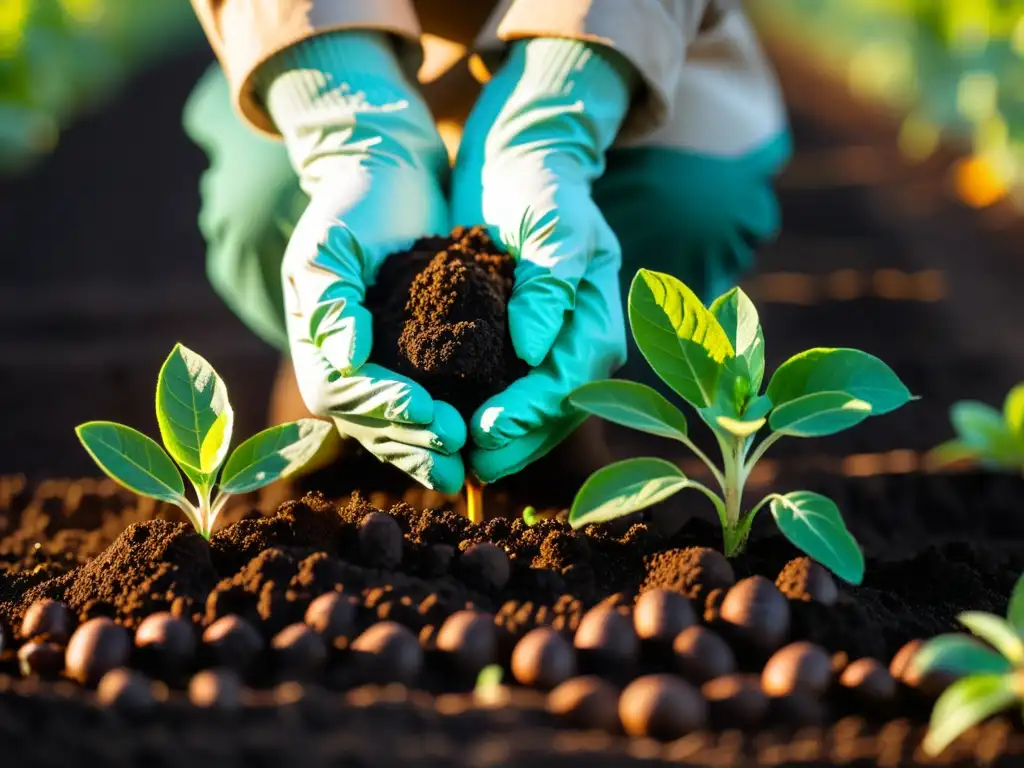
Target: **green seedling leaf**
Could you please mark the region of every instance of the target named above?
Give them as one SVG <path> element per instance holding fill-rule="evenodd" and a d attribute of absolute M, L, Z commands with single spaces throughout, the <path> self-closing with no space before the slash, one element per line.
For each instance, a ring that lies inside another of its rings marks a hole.
<path fill-rule="evenodd" d="M 983 402 L 965 400 L 953 405 L 950 412 L 951 421 L 961 443 L 975 451 L 975 455 L 989 465 L 1002 466 L 1014 466 L 1024 461 L 1024 446 L 1010 431 L 1001 413 Z"/>
<path fill-rule="evenodd" d="M 570 526 L 576 528 L 595 523 L 606 522 L 653 505 L 689 486 L 690 482 L 679 468 L 667 461 L 653 458 L 634 458 L 615 463 L 598 470 L 583 484 L 576 496 L 569 514 Z"/>
<path fill-rule="evenodd" d="M 924 751 L 933 756 L 937 755 L 969 728 L 1006 709 L 1020 697 L 1013 677 L 1008 675 L 978 675 L 959 680 L 948 688 L 939 698 L 933 709 L 927 734 L 922 744 Z"/>
<path fill-rule="evenodd" d="M 226 387 L 211 365 L 201 356 L 177 343 L 160 370 L 157 387 L 157 417 L 162 438 L 169 453 L 198 487 L 208 486 L 227 453 L 233 425 L 233 412 L 228 401 Z"/>
<path fill-rule="evenodd" d="M 766 418 L 761 418 L 750 420 L 733 419 L 727 416 L 718 416 L 716 419 L 716 424 L 730 434 L 740 438 L 745 438 L 756 433 L 766 422 Z"/>
<path fill-rule="evenodd" d="M 913 657 L 911 664 L 912 670 L 920 675 L 935 671 L 947 672 L 957 676 L 980 674 L 1000 674 L 1010 671 L 1012 666 L 1006 658 L 974 638 L 961 633 L 938 635 L 925 642 Z"/>
<path fill-rule="evenodd" d="M 1013 665 L 1018 666 L 1024 664 L 1024 641 L 1011 623 L 1002 617 L 987 613 L 971 611 L 959 614 L 958 620 L 974 634 L 989 643 Z"/>
<path fill-rule="evenodd" d="M 1003 416 L 1006 427 L 1010 433 L 1020 441 L 1024 441 L 1024 382 L 1011 389 L 1005 399 L 1003 409 Z"/>
<path fill-rule="evenodd" d="M 634 382 L 622 380 L 608 380 L 588 383 L 574 390 L 568 397 L 569 403 L 579 409 L 617 424 L 659 436 L 675 439 L 685 438 L 687 434 L 687 424 L 684 414 L 653 388 Z"/>
<path fill-rule="evenodd" d="M 225 464 L 220 483 L 222 492 L 232 494 L 246 493 L 263 487 L 277 480 L 289 477 L 306 465 L 316 454 L 333 429 L 332 423 L 316 419 L 303 419 L 296 422 L 279 425 L 265 430 L 248 439 L 236 448 Z"/>
<path fill-rule="evenodd" d="M 793 399 L 777 407 L 770 415 L 769 423 L 773 431 L 785 435 L 797 437 L 815 437 L 833 434 L 854 426 L 868 417 L 871 413 L 871 405 L 845 392 L 817 392 Z"/>
<path fill-rule="evenodd" d="M 709 407 L 714 401 L 718 382 L 725 360 L 734 356 L 732 345 L 718 321 L 690 289 L 677 279 L 665 274 L 641 269 L 633 280 L 629 294 L 628 309 L 631 329 L 640 351 L 660 378 L 695 408 Z"/>
<path fill-rule="evenodd" d="M 913 396 L 892 370 L 878 358 L 858 350 L 841 348 L 815 348 L 795 355 L 776 370 L 767 388 L 767 394 L 776 408 L 807 395 L 826 392 L 842 392 L 870 404 L 872 415 L 881 415 L 892 411 L 912 400 Z"/>
<path fill-rule="evenodd" d="M 541 519 L 536 510 L 533 506 L 528 506 L 523 509 L 522 518 L 525 525 L 530 526 L 534 525 Z"/>
<path fill-rule="evenodd" d="M 105 474 L 126 488 L 138 494 L 178 505 L 188 504 L 185 498 L 185 489 L 181 475 L 168 454 L 152 439 L 132 428 L 112 422 L 94 421 L 77 426 L 76 432 L 85 449 Z"/>
<path fill-rule="evenodd" d="M 780 530 L 795 546 L 851 584 L 861 584 L 864 572 L 864 558 L 859 546 L 847 529 L 835 503 L 826 497 L 809 491 L 796 491 L 783 495 L 773 495 L 770 504 L 771 511 Z"/>
<path fill-rule="evenodd" d="M 1010 597 L 1007 613 L 1007 619 L 1012 624 L 1019 634 L 1024 635 L 1024 575 L 1021 575 L 1015 584 Z"/>
<path fill-rule="evenodd" d="M 712 303 L 710 310 L 718 320 L 734 350 L 737 360 L 743 360 L 746 375 L 750 383 L 750 389 L 755 393 L 759 391 L 762 383 L 765 369 L 764 348 L 764 338 L 757 311 L 753 303 L 741 289 L 736 287 L 719 297 Z"/>
<path fill-rule="evenodd" d="M 936 467 L 941 467 L 950 464 L 969 459 L 975 459 L 978 455 L 978 450 L 967 445 L 963 442 L 959 440 L 951 440 L 938 446 L 930 451 L 928 455 L 929 462 Z"/>

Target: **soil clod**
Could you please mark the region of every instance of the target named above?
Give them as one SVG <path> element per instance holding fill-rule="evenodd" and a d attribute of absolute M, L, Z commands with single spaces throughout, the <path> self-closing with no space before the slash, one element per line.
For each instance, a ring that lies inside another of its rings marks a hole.
<path fill-rule="evenodd" d="M 66 643 L 74 626 L 74 616 L 66 604 L 50 599 L 44 599 L 37 601 L 30 605 L 23 618 L 21 626 L 21 636 L 26 639 L 38 639 L 49 640 L 56 643 Z"/>
<path fill-rule="evenodd" d="M 56 678 L 64 668 L 64 649 L 55 643 L 33 640 L 23 644 L 18 650 L 17 655 L 21 674 L 26 677 L 37 677 L 41 679 L 48 680 Z"/>
<path fill-rule="evenodd" d="M 679 593 L 692 600 L 703 601 L 708 593 L 716 589 L 727 589 L 737 581 L 732 566 L 721 552 L 707 547 L 688 547 L 680 549 L 669 549 L 649 557 L 646 563 L 646 577 L 640 591 L 662 588 Z"/>
<path fill-rule="evenodd" d="M 369 512 L 360 523 L 358 537 L 363 561 L 369 566 L 393 571 L 401 563 L 403 551 L 403 538 L 401 529 L 396 521 L 390 515 L 380 512 Z"/>
<path fill-rule="evenodd" d="M 737 669 L 737 662 L 733 650 L 720 635 L 704 626 L 696 625 L 687 628 L 676 637 L 673 643 L 673 652 L 676 669 L 687 679 L 697 685 L 712 679 L 732 674 Z"/>
<path fill-rule="evenodd" d="M 412 685 L 418 677 L 423 663 L 423 653 L 417 637 L 407 628 L 392 621 L 382 621 L 373 625 L 355 639 L 351 646 L 360 680 L 367 683 L 387 684 L 392 682 Z"/>
<path fill-rule="evenodd" d="M 506 585 L 510 577 L 511 569 L 507 553 L 500 547 L 490 542 L 481 542 L 470 546 L 463 552 L 459 560 L 459 566 L 462 571 L 464 580 L 471 584 L 479 585 L 489 591 L 499 591 Z"/>
<path fill-rule="evenodd" d="M 242 673 L 249 669 L 262 651 L 264 643 L 259 633 L 248 621 L 237 615 L 228 615 L 222 617 L 207 627 L 203 634 L 204 651 L 211 665 L 230 668 Z"/>
<path fill-rule="evenodd" d="M 281 673 L 287 677 L 306 678 L 316 673 L 327 660 L 327 650 L 321 635 L 304 623 L 295 623 L 281 630 L 270 642 L 277 666 Z"/>
<path fill-rule="evenodd" d="M 733 674 L 715 678 L 703 684 L 700 690 L 708 704 L 711 724 L 716 728 L 722 729 L 737 728 L 750 729 L 756 727 L 764 717 L 769 707 L 769 700 L 761 688 L 758 678 L 752 675 Z"/>
<path fill-rule="evenodd" d="M 776 579 L 776 586 L 786 597 L 792 600 L 813 601 L 825 606 L 834 605 L 839 594 L 834 578 L 828 570 L 808 557 L 799 557 L 788 562 Z"/>
<path fill-rule="evenodd" d="M 347 637 L 353 630 L 356 620 L 356 605 L 354 600 L 347 595 L 337 592 L 329 592 L 318 597 L 310 603 L 305 615 L 305 623 L 321 634 L 325 642 L 330 643 L 340 637 Z"/>
<path fill-rule="evenodd" d="M 618 692 L 612 684 L 597 676 L 588 675 L 570 679 L 556 687 L 547 695 L 547 710 L 563 719 L 567 724 L 580 729 L 599 730 L 614 732 L 619 730 Z"/>
<path fill-rule="evenodd" d="M 484 667 L 495 661 L 498 647 L 494 617 L 474 610 L 466 609 L 454 613 L 447 618 L 439 630 L 435 642 L 437 650 L 448 655 L 454 666 L 462 676 L 474 676 Z"/>
<path fill-rule="evenodd" d="M 570 678 L 576 672 L 576 661 L 574 649 L 560 633 L 549 627 L 538 627 L 527 633 L 516 645 L 512 655 L 511 666 L 514 677 L 521 684 L 546 690 L 556 687 Z"/>
<path fill-rule="evenodd" d="M 66 649 L 65 666 L 68 675 L 84 685 L 93 687 L 110 670 L 123 666 L 128 662 L 131 648 L 130 637 L 126 630 L 107 617 L 97 617 L 84 623 L 74 632 Z"/>
<path fill-rule="evenodd" d="M 190 622 L 174 616 L 169 612 L 158 612 L 146 617 L 139 625 L 135 634 L 135 644 L 145 664 L 165 676 L 174 676 L 184 670 L 193 660 L 196 649 L 196 641 L 195 632 Z"/>
<path fill-rule="evenodd" d="M 892 701 L 898 692 L 897 683 L 886 667 L 879 661 L 869 658 L 863 658 L 855 661 L 845 668 L 839 678 L 840 684 L 871 704 L 884 704 Z"/>
<path fill-rule="evenodd" d="M 790 610 L 786 599 L 773 583 L 763 576 L 755 575 L 737 582 L 726 594 L 721 604 L 719 615 L 722 621 L 728 624 L 735 634 L 743 643 L 764 653 L 770 653 L 777 649 L 788 637 L 790 625 Z"/>
<path fill-rule="evenodd" d="M 622 691 L 619 700 L 619 716 L 626 733 L 633 736 L 645 736 L 664 741 L 674 740 L 705 726 L 708 718 L 708 705 L 697 689 L 677 676 L 668 674 L 654 674 L 637 678 Z"/>
<path fill-rule="evenodd" d="M 189 683 L 188 690 L 189 699 L 195 706 L 223 711 L 230 711 L 240 708 L 242 701 L 242 682 L 234 671 L 227 669 L 209 669 L 200 672 L 193 676 Z"/>
<path fill-rule="evenodd" d="M 117 668 L 106 673 L 99 682 L 97 689 L 97 699 L 101 704 L 135 712 L 143 711 L 150 708 L 156 703 L 156 699 L 151 681 L 144 675 L 129 669 Z"/>
<path fill-rule="evenodd" d="M 767 662 L 762 672 L 761 681 L 763 690 L 770 696 L 784 696 L 798 691 L 814 696 L 820 696 L 828 689 L 832 676 L 832 659 L 825 650 L 811 643 L 801 641 L 787 645 L 776 652 Z"/>
<path fill-rule="evenodd" d="M 696 616 L 688 599 L 677 593 L 665 589 L 657 588 L 643 593 L 637 600 L 633 614 L 635 632 L 642 641 L 669 644 L 682 630 L 696 623 Z"/>
<path fill-rule="evenodd" d="M 636 663 L 639 655 L 639 640 L 629 617 L 618 609 L 607 605 L 598 605 L 586 613 L 581 620 L 574 637 L 574 646 L 581 655 L 581 659 L 589 662 L 588 666 L 601 667 L 608 666 L 619 671 L 629 668 Z"/>

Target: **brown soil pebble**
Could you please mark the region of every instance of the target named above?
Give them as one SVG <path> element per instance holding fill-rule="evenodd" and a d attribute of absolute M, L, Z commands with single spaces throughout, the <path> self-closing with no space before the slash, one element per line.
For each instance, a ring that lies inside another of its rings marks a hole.
<path fill-rule="evenodd" d="M 116 668 L 106 673 L 99 682 L 97 689 L 97 699 L 101 704 L 127 710 L 138 711 L 148 709 L 155 704 L 156 700 L 151 682 L 145 675 L 126 668 Z"/>
<path fill-rule="evenodd" d="M 832 675 L 832 661 L 830 656 L 823 648 L 811 643 L 802 641 L 792 643 L 778 650 L 767 662 L 762 672 L 761 679 L 762 688 L 769 696 L 782 696 L 797 692 L 802 692 L 812 696 L 820 696 L 828 689 Z"/>
<path fill-rule="evenodd" d="M 547 697 L 547 707 L 548 711 L 564 720 L 568 725 L 585 730 L 603 730 L 616 733 L 619 729 L 619 716 L 618 693 L 614 686 L 600 677 L 587 675 L 573 678 L 564 682 L 552 690 Z"/>
<path fill-rule="evenodd" d="M 34 602 L 26 611 L 21 624 L 21 636 L 26 639 L 43 639 L 58 643 L 65 643 L 70 636 L 75 622 L 74 616 L 68 606 L 63 603 L 49 599 L 45 599 Z"/>
<path fill-rule="evenodd" d="M 36 677 L 46 680 L 57 678 L 64 666 L 64 649 L 55 643 L 34 640 L 23 644 L 18 650 L 17 655 L 21 674 L 26 677 Z"/>
<path fill-rule="evenodd" d="M 896 681 L 886 667 L 876 659 L 868 658 L 863 658 L 855 661 L 845 668 L 839 678 L 839 683 L 845 688 L 853 692 L 862 699 L 873 704 L 884 704 L 892 701 L 895 697 L 898 690 Z"/>
<path fill-rule="evenodd" d="M 639 638 L 644 641 L 659 643 L 671 643 L 682 630 L 696 623 L 696 616 L 688 599 L 675 592 L 659 588 L 647 591 L 638 598 L 633 612 L 634 628 Z"/>
<path fill-rule="evenodd" d="M 392 682 L 412 685 L 418 678 L 423 661 L 423 652 L 417 637 L 406 627 L 391 621 L 382 621 L 371 626 L 353 641 L 351 647 L 361 678 L 366 682 L 384 684 Z"/>
<path fill-rule="evenodd" d="M 708 718 L 708 705 L 698 690 L 677 676 L 668 674 L 654 674 L 637 678 L 622 691 L 619 700 L 619 716 L 626 733 L 633 736 L 645 736 L 665 741 L 673 740 L 704 727 Z"/>
<path fill-rule="evenodd" d="M 401 563 L 403 551 L 403 534 L 396 520 L 384 512 L 370 512 L 359 523 L 358 537 L 362 559 L 367 565 L 393 571 Z"/>
<path fill-rule="evenodd" d="M 801 692 L 796 692 L 791 694 L 770 698 L 767 719 L 768 723 L 789 728 L 799 728 L 820 726 L 829 721 L 830 713 L 826 702 L 820 698 Z"/>
<path fill-rule="evenodd" d="M 924 643 L 922 639 L 914 639 L 905 644 L 894 656 L 890 662 L 889 671 L 893 678 L 929 697 L 937 697 L 958 678 L 954 673 L 943 670 L 935 670 L 922 675 L 914 670 L 911 662 Z"/>
<path fill-rule="evenodd" d="M 127 630 L 105 617 L 97 617 L 82 624 L 72 635 L 65 654 L 65 666 L 68 676 L 87 686 L 95 685 L 110 670 L 123 666 L 128 662 L 131 649 L 130 635 Z"/>
<path fill-rule="evenodd" d="M 733 674 L 737 667 L 737 662 L 733 651 L 726 641 L 712 630 L 700 625 L 695 625 L 686 629 L 677 636 L 673 643 L 673 652 L 676 669 L 686 678 L 694 683 L 699 684 L 711 679 Z"/>
<path fill-rule="evenodd" d="M 442 625 L 435 639 L 435 646 L 437 650 L 448 655 L 461 674 L 468 675 L 475 675 L 486 666 L 494 662 L 497 651 L 497 634 L 493 616 L 470 609 L 464 609 L 451 614 Z"/>
<path fill-rule="evenodd" d="M 507 553 L 501 547 L 489 542 L 480 542 L 467 547 L 459 559 L 459 566 L 462 572 L 463 579 L 472 584 L 482 586 L 492 591 L 500 591 L 508 582 L 511 572 L 511 567 Z"/>
<path fill-rule="evenodd" d="M 304 618 L 306 624 L 321 634 L 326 643 L 331 643 L 338 637 L 348 636 L 355 626 L 356 620 L 356 603 L 350 596 L 337 592 L 329 592 L 318 597 L 310 603 Z"/>
<path fill-rule="evenodd" d="M 560 633 L 549 627 L 537 627 L 526 634 L 516 645 L 512 655 L 511 666 L 513 675 L 520 684 L 543 689 L 554 688 L 570 678 L 576 671 L 575 653 L 572 647 Z"/>
<path fill-rule="evenodd" d="M 194 657 L 196 646 L 195 631 L 190 623 L 167 612 L 159 612 L 149 616 L 141 622 L 135 633 L 135 645 L 149 664 L 165 673 L 176 673 L 187 667 Z"/>
<path fill-rule="evenodd" d="M 735 674 L 716 678 L 705 683 L 701 688 L 701 692 L 708 703 L 711 723 L 717 729 L 741 728 L 748 729 L 757 726 L 768 711 L 769 699 L 761 689 L 757 676 Z"/>
<path fill-rule="evenodd" d="M 327 650 L 321 635 L 312 628 L 303 623 L 296 623 L 284 628 L 271 640 L 271 646 L 278 669 L 287 676 L 306 677 L 311 676 L 323 666 L 327 659 Z"/>
<path fill-rule="evenodd" d="M 618 609 L 605 605 L 598 605 L 587 612 L 582 618 L 574 636 L 574 647 L 590 659 L 603 665 L 628 666 L 635 664 L 639 656 L 639 640 L 629 617 Z"/>
<path fill-rule="evenodd" d="M 211 664 L 234 669 L 242 673 L 249 668 L 259 655 L 263 647 L 263 639 L 253 625 L 240 616 L 228 615 L 222 617 L 207 627 L 202 638 L 205 652 L 208 656 Z"/>
<path fill-rule="evenodd" d="M 507 305 L 514 283 L 515 258 L 495 246 L 484 227 L 460 228 L 454 229 L 449 237 L 426 237 L 413 244 L 408 252 L 393 254 L 383 262 L 374 285 L 367 293 L 365 305 L 374 317 L 374 361 L 420 382 L 436 398 L 452 404 L 467 420 L 481 403 L 526 373 L 527 367 L 515 354 L 507 326 Z"/>
<path fill-rule="evenodd" d="M 669 549 L 649 557 L 646 562 L 646 576 L 640 592 L 661 588 L 679 593 L 692 600 L 702 601 L 710 591 L 732 587 L 736 580 L 734 570 L 729 562 L 721 552 L 707 547 L 689 547 L 681 549 Z"/>
<path fill-rule="evenodd" d="M 764 653 L 770 653 L 779 647 L 787 638 L 790 626 L 790 609 L 786 599 L 773 583 L 763 576 L 757 575 L 740 580 L 726 593 L 719 611 L 720 618 L 729 625 L 739 639 L 747 645 Z"/>
<path fill-rule="evenodd" d="M 834 605 L 838 598 L 839 592 L 833 577 L 828 570 L 808 557 L 798 557 L 787 563 L 778 576 L 775 583 L 778 589 L 788 598 L 793 600 L 812 601 L 827 606 Z"/>
<path fill-rule="evenodd" d="M 200 707 L 228 711 L 237 709 L 241 706 L 242 696 L 242 682 L 234 671 L 227 669 L 213 669 L 202 671 L 193 676 L 189 683 L 188 690 L 188 696 L 193 705 Z"/>

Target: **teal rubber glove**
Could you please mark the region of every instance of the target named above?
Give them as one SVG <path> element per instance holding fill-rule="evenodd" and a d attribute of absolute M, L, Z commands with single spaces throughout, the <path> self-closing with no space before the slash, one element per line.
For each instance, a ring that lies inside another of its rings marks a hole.
<path fill-rule="evenodd" d="M 549 451 L 577 427 L 581 419 L 566 408 L 565 396 L 580 384 L 611 375 L 625 360 L 625 331 L 618 277 L 622 257 L 619 242 L 591 197 L 592 183 L 604 172 L 604 158 L 627 112 L 636 76 L 629 64 L 611 50 L 574 40 L 541 38 L 514 43 L 504 66 L 486 86 L 466 125 L 453 181 L 452 206 L 456 224 L 486 224 L 518 258 L 515 287 L 509 306 L 509 327 L 515 351 L 533 368 L 527 375 L 484 403 L 471 419 L 470 434 L 475 445 L 470 457 L 472 471 L 486 483 L 516 472 Z"/>
<path fill-rule="evenodd" d="M 258 71 L 256 86 L 284 138 L 289 155 L 310 201 L 290 237 L 282 267 L 287 333 L 300 393 L 312 413 L 332 418 L 341 434 L 354 438 L 381 460 L 399 467 L 427 487 L 447 493 L 457 492 L 465 479 L 460 451 L 466 440 L 466 424 L 449 404 L 433 400 L 422 385 L 370 362 L 373 319 L 362 303 L 385 256 L 405 248 L 422 235 L 449 232 L 450 224 L 440 181 L 447 168 L 447 156 L 427 107 L 402 72 L 388 39 L 380 33 L 345 31 L 317 36 L 279 54 Z"/>

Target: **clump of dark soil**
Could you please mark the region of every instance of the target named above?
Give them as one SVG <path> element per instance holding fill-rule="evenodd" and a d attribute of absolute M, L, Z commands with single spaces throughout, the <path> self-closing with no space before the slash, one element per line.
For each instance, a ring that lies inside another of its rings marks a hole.
<path fill-rule="evenodd" d="M 447 402 L 468 418 L 480 404 L 526 373 L 527 367 L 514 353 L 507 323 L 507 305 L 513 289 L 515 259 L 495 245 L 483 227 L 457 228 L 449 236 L 422 238 L 407 251 L 390 255 L 382 265 L 374 286 L 368 291 L 365 304 L 374 317 L 374 361 L 421 383 L 437 399 Z"/>

